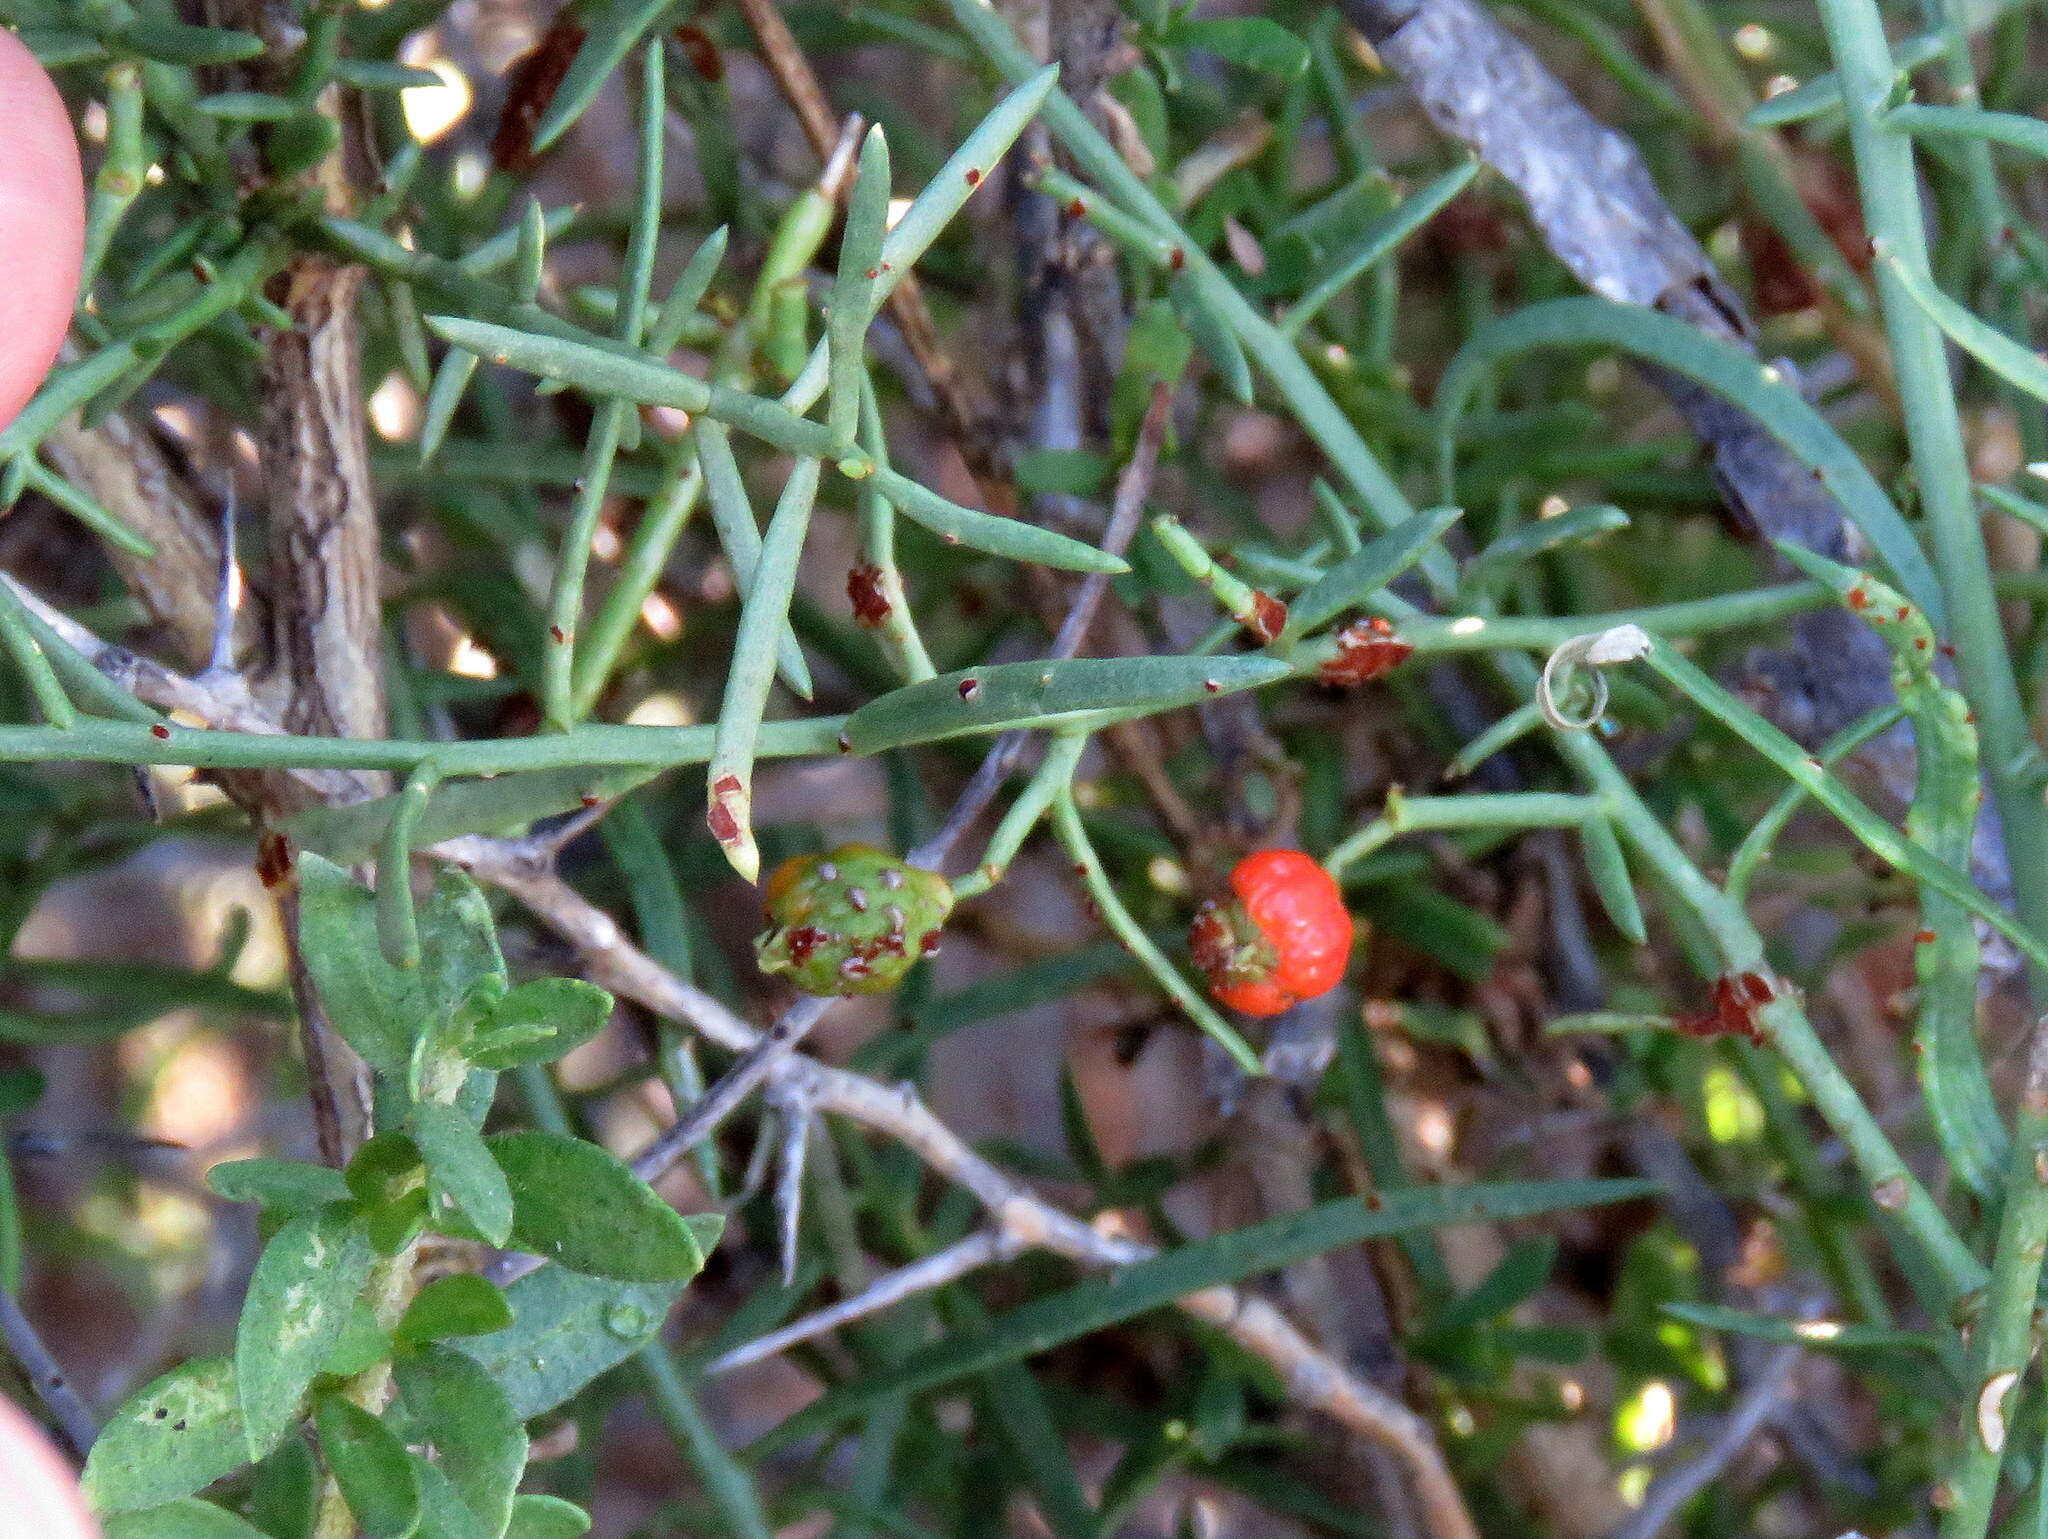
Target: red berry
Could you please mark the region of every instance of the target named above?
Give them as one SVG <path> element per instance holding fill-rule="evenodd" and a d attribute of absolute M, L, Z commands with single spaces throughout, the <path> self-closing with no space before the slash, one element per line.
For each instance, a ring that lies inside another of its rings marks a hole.
<path fill-rule="evenodd" d="M 1255 853 L 1239 862 L 1230 878 L 1234 899 L 1205 902 L 1190 933 L 1190 950 L 1214 997 L 1230 1008 L 1255 1016 L 1271 1016 L 1333 989 L 1343 977 L 1354 938 L 1353 923 L 1336 883 L 1322 866 L 1297 850 L 1274 850 Z"/>

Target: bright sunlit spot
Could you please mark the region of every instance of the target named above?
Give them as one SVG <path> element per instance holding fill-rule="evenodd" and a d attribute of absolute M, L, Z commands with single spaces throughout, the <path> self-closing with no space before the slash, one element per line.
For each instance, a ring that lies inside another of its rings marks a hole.
<path fill-rule="evenodd" d="M 1651 1380 L 1617 1407 L 1615 1422 L 1617 1441 L 1631 1453 L 1648 1453 L 1664 1446 L 1676 1433 L 1676 1401 L 1671 1385 L 1663 1380 Z"/>
<path fill-rule="evenodd" d="M 458 639 L 449 659 L 447 671 L 458 676 L 481 680 L 495 679 L 498 675 L 498 663 L 494 656 L 466 634 Z"/>
<path fill-rule="evenodd" d="M 408 87 L 400 92 L 401 107 L 410 133 L 422 144 L 431 144 L 445 135 L 465 117 L 473 103 L 473 93 L 467 78 L 451 61 L 438 55 L 434 34 L 424 34 L 405 49 L 404 63 L 430 70 L 439 78 L 439 85 Z"/>

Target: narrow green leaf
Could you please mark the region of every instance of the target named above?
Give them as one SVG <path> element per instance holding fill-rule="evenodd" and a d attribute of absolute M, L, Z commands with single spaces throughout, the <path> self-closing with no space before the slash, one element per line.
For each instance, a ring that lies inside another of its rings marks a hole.
<path fill-rule="evenodd" d="M 120 1512 L 106 1519 L 101 1529 L 106 1539 L 266 1539 L 262 1532 L 240 1517 L 196 1498 L 188 1497 L 145 1511 Z"/>
<path fill-rule="evenodd" d="M 1457 507 L 1441 507 L 1427 510 L 1371 540 L 1354 553 L 1327 570 L 1320 579 L 1290 602 L 1288 621 L 1278 640 L 1283 647 L 1373 595 L 1419 562 L 1464 512 Z"/>
<path fill-rule="evenodd" d="M 266 1210 L 295 1215 L 311 1212 L 348 1198 L 351 1193 L 342 1173 L 321 1164 L 259 1157 L 217 1163 L 206 1172 L 206 1185 L 225 1201 L 256 1203 Z"/>
<path fill-rule="evenodd" d="M 1612 505 L 1594 504 L 1575 508 L 1517 526 L 1492 542 L 1472 560 L 1465 577 L 1464 587 L 1477 592 L 1495 592 L 1521 566 L 1537 556 L 1570 544 L 1586 542 L 1629 527 L 1630 521 L 1625 511 Z"/>
<path fill-rule="evenodd" d="M 503 1246 L 512 1233 L 516 1204 L 505 1174 L 470 1118 L 454 1106 L 435 1101 L 415 1102 L 408 1115 L 407 1126 L 428 1168 L 430 1221 L 438 1228 L 456 1218 L 465 1219 L 488 1244 Z"/>
<path fill-rule="evenodd" d="M 1208 657 L 1158 656 L 1074 659 L 992 665 L 937 677 L 884 694 L 848 718 L 845 737 L 855 753 L 866 754 L 964 735 L 989 734 L 1019 727 L 1055 727 L 1078 724 L 1105 712 L 1152 714 L 1275 682 L 1289 675 L 1287 663 L 1255 654 Z"/>
<path fill-rule="evenodd" d="M 1659 1305 L 1661 1312 L 1700 1327 L 1821 1350 L 1899 1349 L 1938 1353 L 1940 1348 L 1933 1334 L 1833 1320 L 1791 1321 L 1716 1305 L 1669 1300 Z"/>
<path fill-rule="evenodd" d="M 528 1442 L 524 1427 L 502 1389 L 477 1360 L 449 1347 L 425 1345 L 398 1358 L 395 1368 L 398 1387 L 416 1427 L 435 1445 L 446 1478 L 491 1536 L 502 1534 L 509 1518 L 512 1499 L 527 1459 Z"/>
<path fill-rule="evenodd" d="M 729 239 L 729 228 L 721 225 L 705 239 L 677 277 L 648 332 L 648 351 L 663 358 L 675 349 L 707 293 L 726 252 Z"/>
<path fill-rule="evenodd" d="M 1588 877 L 1608 916 L 1625 938 L 1637 945 L 1645 945 L 1647 938 L 1643 915 L 1635 892 L 1621 844 L 1611 819 L 1603 814 L 1591 817 L 1578 827 Z"/>
<path fill-rule="evenodd" d="M 166 21 L 139 20 L 125 27 L 118 36 L 118 45 L 147 58 L 170 64 L 205 67 L 237 63 L 261 56 L 265 45 L 260 37 L 246 32 Z"/>
<path fill-rule="evenodd" d="M 374 911 L 380 949 L 389 965 L 403 969 L 417 969 L 421 959 L 421 941 L 413 897 L 411 867 L 415 828 L 440 777 L 439 767 L 427 760 L 409 773 L 387 825 L 377 864 Z"/>
<path fill-rule="evenodd" d="M 194 104 L 195 110 L 207 116 L 232 121 L 276 122 L 292 117 L 305 110 L 300 104 L 289 99 L 257 92 L 223 92 L 202 97 Z"/>
<path fill-rule="evenodd" d="M 762 543 L 761 556 L 743 604 L 707 773 L 707 822 L 730 863 L 743 878 L 751 882 L 759 875 L 759 855 L 751 825 L 751 785 L 756 745 L 776 667 L 775 641 L 784 631 L 821 472 L 820 461 L 801 458 L 790 472 Z"/>
<path fill-rule="evenodd" d="M 891 166 L 887 143 L 880 125 L 870 128 L 861 148 L 857 180 L 849 200 L 828 329 L 830 364 L 827 421 L 835 435 L 850 442 L 857 431 L 864 370 L 865 335 L 872 308 L 872 294 L 880 273 L 891 185 Z"/>
<path fill-rule="evenodd" d="M 1015 87 L 980 122 L 890 229 L 882 251 L 884 269 L 870 302 L 876 309 L 922 256 L 1031 121 L 1058 80 L 1058 65 L 1046 65 Z"/>
<path fill-rule="evenodd" d="M 997 1364 L 1024 1359 L 1164 1305 L 1188 1294 L 1291 1265 L 1329 1250 L 1374 1238 L 1475 1222 L 1489 1223 L 1647 1196 L 1659 1189 L 1654 1182 L 1630 1179 L 1471 1185 L 1388 1192 L 1377 1209 L 1356 1198 L 1340 1199 L 1189 1245 L 1035 1300 L 995 1319 L 987 1331 L 946 1339 L 921 1348 L 895 1369 L 861 1376 L 787 1420 L 753 1447 L 756 1454 L 814 1436 L 893 1394 L 920 1394 Z"/>
<path fill-rule="evenodd" d="M 679 1281 L 656 1284 L 631 1284 L 581 1275 L 556 1267 L 543 1267 L 514 1282 L 505 1290 L 514 1323 L 502 1331 L 452 1344 L 478 1361 L 505 1392 L 516 1415 L 526 1421 L 557 1408 L 596 1377 L 626 1360 L 654 1337 L 685 1284 Z"/>
<path fill-rule="evenodd" d="M 424 408 L 419 440 L 419 461 L 423 465 L 431 461 L 440 449 L 480 361 L 476 354 L 451 347 L 444 355 L 435 373 Z"/>
<path fill-rule="evenodd" d="M 1884 127 L 1919 138 L 1948 139 L 1996 143 L 2037 156 L 2048 157 L 2048 123 L 2030 115 L 1973 108 L 1905 103 L 1884 113 L 1880 121 Z"/>
<path fill-rule="evenodd" d="M 588 20 L 584 40 L 549 104 L 534 126 L 532 143 L 535 153 L 546 151 L 588 108 L 613 70 L 671 6 L 675 0 L 615 0 Z"/>
<path fill-rule="evenodd" d="M 509 1180 L 514 1197 L 513 1244 L 581 1273 L 638 1282 L 685 1281 L 699 1271 L 723 1224 L 715 1215 L 681 1215 L 610 1152 L 584 1140 L 544 1132 L 528 1131 L 499 1134 L 485 1141 Z"/>
<path fill-rule="evenodd" d="M 1176 313 L 1194 341 L 1215 370 L 1220 384 L 1233 399 L 1246 406 L 1253 402 L 1254 382 L 1250 366 L 1234 331 L 1205 297 L 1200 276 L 1184 270 L 1171 278 L 1167 291 Z"/>
<path fill-rule="evenodd" d="M 418 1343 L 453 1337 L 487 1335 L 504 1329 L 512 1323 L 511 1309 L 502 1292 L 484 1278 L 468 1273 L 457 1273 L 434 1279 L 418 1291 L 394 1331 L 401 1342 Z"/>
<path fill-rule="evenodd" d="M 372 1259 L 370 1242 L 353 1204 L 338 1203 L 292 1219 L 263 1248 L 246 1293 L 236 1333 L 235 1379 L 248 1458 L 259 1459 L 282 1439 L 298 1414 L 300 1401 L 347 1323 L 350 1307 L 366 1282 Z"/>
<path fill-rule="evenodd" d="M 1451 483 L 1458 423 L 1484 374 L 1503 358 L 1538 347 L 1604 345 L 1618 348 L 1696 382 L 1750 413 L 1775 440 L 1811 469 L 1838 500 L 1905 593 L 1945 627 L 1945 606 L 1930 564 L 1904 520 L 1861 459 L 1783 375 L 1730 344 L 1709 337 L 1687 323 L 1645 308 L 1592 297 L 1572 297 L 1541 302 L 1488 325 L 1455 355 L 1438 388 L 1435 407 L 1444 484 Z"/>
<path fill-rule="evenodd" d="M 2036 353 L 1984 321 L 1940 291 L 1930 276 L 1913 268 L 1889 252 L 1880 252 L 1880 261 L 1912 301 L 1956 345 L 1994 373 L 2038 400 L 2048 401 L 2048 367 Z M 2048 122 L 2040 125 L 2048 135 Z"/>
<path fill-rule="evenodd" d="M 1751 108 L 1745 116 L 1745 122 L 1752 128 L 1777 128 L 1839 115 L 1843 110 L 1839 77 L 1831 70 L 1811 78 L 1788 90 L 1772 95 Z"/>
<path fill-rule="evenodd" d="M 76 64 L 100 62 L 107 57 L 107 49 L 101 40 L 89 33 L 55 26 L 24 26 L 16 33 L 44 68 L 52 71 Z"/>
<path fill-rule="evenodd" d="M 471 1062 L 484 1069 L 505 1070 L 522 1064 L 553 1061 L 595 1036 L 610 1019 L 613 1006 L 611 994 L 583 980 L 556 978 L 536 980 L 514 988 L 498 1001 L 464 1051 Z"/>
<path fill-rule="evenodd" d="M 1370 222 L 1345 249 L 1329 259 L 1306 291 L 1279 322 L 1280 332 L 1291 338 L 1343 290 L 1399 247 L 1406 239 L 1438 213 L 1474 179 L 1483 163 L 1473 158 L 1443 174 L 1404 200 L 1399 206 Z"/>
<path fill-rule="evenodd" d="M 365 1539 L 409 1539 L 420 1523 L 420 1486 L 404 1443 L 375 1416 L 337 1394 L 325 1394 L 317 1399 L 313 1418 L 325 1460 Z"/>
<path fill-rule="evenodd" d="M 592 1519 L 583 1509 L 561 1498 L 543 1494 L 522 1494 L 515 1499 L 504 1539 L 578 1539 L 590 1530 Z"/>
<path fill-rule="evenodd" d="M 1558 1246 L 1554 1235 L 1540 1235 L 1515 1245 L 1476 1287 L 1451 1302 L 1428 1322 L 1424 1334 L 1431 1337 L 1448 1337 L 1503 1315 L 1544 1287 L 1555 1269 Z"/>
<path fill-rule="evenodd" d="M 700 463 L 704 469 L 706 492 L 715 532 L 741 592 L 751 593 L 760 558 L 763 540 L 724 424 L 709 420 L 698 423 L 696 430 Z M 793 628 L 786 623 L 777 639 L 777 668 L 785 683 L 803 699 L 811 699 L 812 687 L 807 665 Z"/>
<path fill-rule="evenodd" d="M 430 1013 L 419 969 L 398 969 L 385 960 L 378 944 L 374 896 L 333 863 L 307 852 L 297 862 L 300 887 L 300 925 L 306 963 L 334 1029 L 378 1072 L 395 1079 L 405 1076 L 415 1037 Z"/>
<path fill-rule="evenodd" d="M 1067 570 L 1119 574 L 1129 570 L 1128 563 L 1097 548 L 1018 519 L 1000 517 L 962 507 L 893 470 L 877 468 L 871 478 L 874 489 L 887 499 L 903 516 L 927 528 L 948 543 L 961 544 L 991 554 Z"/>

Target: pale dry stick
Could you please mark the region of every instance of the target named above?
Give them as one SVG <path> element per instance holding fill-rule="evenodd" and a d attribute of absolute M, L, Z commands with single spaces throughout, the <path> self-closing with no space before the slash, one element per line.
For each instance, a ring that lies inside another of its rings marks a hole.
<path fill-rule="evenodd" d="M 1154 480 L 1168 425 L 1171 391 L 1157 383 L 1130 458 L 1117 481 L 1109 520 L 1100 543 L 1103 550 L 1119 557 L 1126 551 L 1141 522 Z M 1030 734 L 1027 729 L 1014 729 L 999 736 L 937 832 L 908 855 L 908 864 L 936 870 L 959 838 L 991 802 L 1016 764 Z M 1054 639 L 1048 658 L 1061 661 L 1078 654 L 1110 585 L 1107 573 L 1089 573 L 1082 581 Z"/>
<path fill-rule="evenodd" d="M 707 1376 L 729 1372 L 778 1355 L 791 1347 L 951 1283 L 984 1266 L 1015 1257 L 1024 1248 L 1022 1241 L 1003 1230 L 992 1228 L 884 1275 L 863 1291 L 723 1354 L 704 1367 Z"/>
<path fill-rule="evenodd" d="M 1806 1348 L 1797 1342 L 1784 1344 L 1775 1351 L 1742 1396 L 1718 1435 L 1699 1456 L 1652 1485 L 1635 1517 L 1614 1535 L 1614 1539 L 1655 1539 L 1688 1501 L 1720 1476 L 1776 1411 Z"/>
<path fill-rule="evenodd" d="M 1478 1539 L 1478 1533 L 1427 1422 L 1399 1401 L 1348 1372 L 1267 1302 L 1234 1287 L 1216 1287 L 1182 1298 L 1177 1307 L 1222 1331 L 1275 1370 L 1295 1404 L 1322 1412 L 1357 1435 L 1387 1446 L 1399 1457 L 1415 1488 L 1431 1539 Z M 891 1087 L 808 1058 L 789 1058 L 775 1072 L 791 1076 L 818 1112 L 833 1113 L 901 1142 L 940 1175 L 971 1193 L 1024 1246 L 1046 1249 L 1085 1267 L 1124 1267 L 1156 1254 L 1152 1247 L 1107 1235 L 1046 1201 L 986 1159 L 934 1114 L 910 1087 Z M 468 838 L 447 841 L 433 851 L 514 896 L 579 954 L 586 977 L 666 1018 L 684 1021 L 715 1043 L 742 1051 L 761 1040 L 755 1030 L 709 994 L 684 982 L 629 942 L 617 922 L 550 871 L 537 870 L 492 839 Z M 644 1175 L 654 1174 L 645 1155 L 635 1166 Z"/>

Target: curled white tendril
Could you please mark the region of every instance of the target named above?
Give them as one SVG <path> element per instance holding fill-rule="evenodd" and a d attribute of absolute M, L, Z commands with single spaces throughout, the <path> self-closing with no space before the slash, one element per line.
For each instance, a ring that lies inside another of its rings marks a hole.
<path fill-rule="evenodd" d="M 1653 640 L 1642 628 L 1632 624 L 1569 639 L 1552 651 L 1543 668 L 1536 695 L 1539 711 L 1549 725 L 1560 730 L 1584 730 L 1592 727 L 1603 717 L 1609 698 L 1609 686 L 1601 670 L 1607 666 L 1634 661 L 1648 654 Z M 1589 680 L 1593 700 L 1582 715 L 1570 714 L 1560 701 L 1582 677 Z"/>

